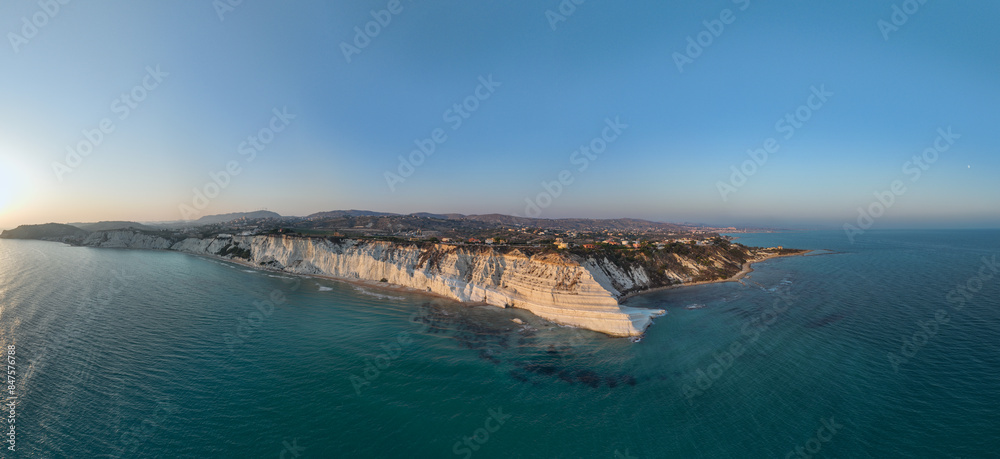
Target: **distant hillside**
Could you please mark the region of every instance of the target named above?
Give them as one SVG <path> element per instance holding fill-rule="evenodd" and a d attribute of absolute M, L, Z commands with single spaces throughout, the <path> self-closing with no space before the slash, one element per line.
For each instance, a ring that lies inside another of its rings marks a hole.
<path fill-rule="evenodd" d="M 454 213 L 440 214 L 425 212 L 419 212 L 406 215 L 392 213 L 360 210 L 338 210 L 315 213 L 303 218 L 308 221 L 326 223 L 332 226 L 342 226 L 359 223 L 367 225 L 370 221 L 376 229 L 380 223 L 369 220 L 356 220 L 365 217 L 390 217 L 393 224 L 401 224 L 428 229 L 427 224 L 415 222 L 414 219 L 427 219 L 445 221 L 463 221 L 467 224 L 493 226 L 515 226 L 570 231 L 640 231 L 683 232 L 701 228 L 694 225 L 667 223 L 628 218 L 610 219 L 590 219 L 582 218 L 548 219 L 522 217 L 500 214 L 465 215 Z"/>
<path fill-rule="evenodd" d="M 577 218 L 555 219 L 544 219 L 521 217 L 498 214 L 485 214 L 483 215 L 472 215 L 464 216 L 465 219 L 496 224 L 521 226 L 570 231 L 591 231 L 595 230 L 626 231 L 672 231 L 676 232 L 689 231 L 695 228 L 690 226 L 628 218 L 608 219 L 593 219 Z"/>
<path fill-rule="evenodd" d="M 319 212 L 303 217 L 307 220 L 312 220 L 335 219 L 351 217 L 362 217 L 385 216 L 399 216 L 399 214 L 362 210 L 355 210 L 339 210 L 323 212 Z"/>
<path fill-rule="evenodd" d="M 102 222 L 90 223 L 72 223 L 73 226 L 89 231 L 102 231 L 133 228 L 141 230 L 154 231 L 159 229 L 136 222 L 128 221 L 100 221 Z"/>
<path fill-rule="evenodd" d="M 81 239 L 87 236 L 89 232 L 74 226 L 70 225 L 55 223 L 48 223 L 37 225 L 23 225 L 11 230 L 6 230 L 0 233 L 0 238 L 13 239 L 37 239 L 44 240 L 63 241 L 68 238 L 73 239 L 77 238 Z"/>
<path fill-rule="evenodd" d="M 422 212 L 408 214 L 411 216 L 421 218 L 447 219 L 458 219 L 465 218 L 465 215 L 455 213 L 443 214 L 438 214 Z"/>
<path fill-rule="evenodd" d="M 240 212 L 205 216 L 186 224 L 193 226 L 209 225 L 214 224 L 223 223 L 242 218 L 253 219 L 273 218 L 278 219 L 282 218 L 282 215 L 269 211 L 256 211 L 252 212 Z"/>
<path fill-rule="evenodd" d="M 608 219 L 572 218 L 555 219 L 533 218 L 498 214 L 466 215 L 454 213 L 439 213 L 421 212 L 406 214 L 351 209 L 320 212 L 303 217 L 283 217 L 277 213 L 269 211 L 239 212 L 204 216 L 196 220 L 140 223 L 131 221 L 104 221 L 93 223 L 76 223 L 59 227 L 28 229 L 20 228 L 8 231 L 10 238 L 46 239 L 80 235 L 77 231 L 91 232 L 130 229 L 142 231 L 178 230 L 186 228 L 229 224 L 238 220 L 273 220 L 268 222 L 254 222 L 267 230 L 280 227 L 297 228 L 311 234 L 341 233 L 374 236 L 401 235 L 405 237 L 420 236 L 426 234 L 430 237 L 465 237 L 478 236 L 482 231 L 550 230 L 564 232 L 591 233 L 616 233 L 663 234 L 712 231 L 712 228 L 628 218 Z M 499 232 L 485 237 L 499 237 Z"/>
<path fill-rule="evenodd" d="M 532 218 L 498 214 L 468 215 L 452 213 L 440 213 L 420 212 L 408 214 L 400 214 L 359 210 L 337 210 L 315 213 L 296 221 L 292 219 L 285 224 L 306 234 L 319 235 L 327 234 L 405 237 L 444 237 L 452 239 L 499 237 L 503 239 L 524 242 L 539 238 L 540 234 L 528 237 L 525 232 L 537 230 L 584 233 L 612 233 L 653 234 L 664 235 L 689 233 L 696 230 L 705 232 L 707 228 L 696 228 L 690 226 L 628 218 L 610 219 L 590 219 L 582 218 L 548 219 Z M 520 235 L 513 238 L 512 232 L 516 232 Z"/>

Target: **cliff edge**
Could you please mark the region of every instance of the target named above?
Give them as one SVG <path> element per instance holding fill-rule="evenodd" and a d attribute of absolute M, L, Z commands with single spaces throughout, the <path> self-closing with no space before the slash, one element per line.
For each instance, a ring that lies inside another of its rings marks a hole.
<path fill-rule="evenodd" d="M 412 288 L 464 302 L 479 302 L 501 307 L 519 307 L 556 323 L 584 328 L 615 336 L 640 336 L 655 318 L 665 311 L 630 307 L 620 304 L 629 295 L 646 290 L 687 283 L 727 279 L 740 271 L 744 263 L 760 259 L 759 250 L 728 243 L 712 246 L 679 245 L 643 250 L 556 251 L 530 247 L 407 243 L 366 240 L 275 235 L 234 236 L 228 235 L 177 240 L 150 232 L 120 230 L 93 232 L 79 243 L 84 246 L 171 250 L 226 258 L 256 267 L 298 274 L 326 276 L 350 280 L 381 281 Z"/>

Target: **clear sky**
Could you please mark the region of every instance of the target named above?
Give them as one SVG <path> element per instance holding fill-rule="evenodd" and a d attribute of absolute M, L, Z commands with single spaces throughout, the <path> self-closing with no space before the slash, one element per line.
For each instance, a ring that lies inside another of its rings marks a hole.
<path fill-rule="evenodd" d="M 153 221 L 266 208 L 288 216 L 348 208 L 402 212 L 500 213 L 549 217 L 633 217 L 676 222 L 838 227 L 857 220 L 859 207 L 879 212 L 875 193 L 890 189 L 892 204 L 875 220 L 876 227 L 1000 227 L 1000 27 L 1000 2 L 907 1 L 823 2 L 739 0 L 684 1 L 458 1 L 244 1 L 233 8 L 225 1 L 0 2 L 0 164 L 0 229 L 28 223 L 115 220 Z M 771 138 L 772 151 L 744 181 L 732 174 Z M 413 155 L 419 165 L 400 167 L 400 160 L 436 133 L 433 155 Z M 220 188 L 210 177 L 233 161 L 239 172 L 216 175 Z M 605 149 L 600 153 L 577 151 L 583 144 Z M 907 164 L 922 153 L 935 161 Z M 200 201 L 193 189 L 214 196 Z"/>

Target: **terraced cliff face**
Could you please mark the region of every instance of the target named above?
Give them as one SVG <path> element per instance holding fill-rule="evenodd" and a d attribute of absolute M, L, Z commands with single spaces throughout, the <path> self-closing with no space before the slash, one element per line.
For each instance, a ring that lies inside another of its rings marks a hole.
<path fill-rule="evenodd" d="M 668 252 L 631 253 L 626 259 L 615 254 L 583 256 L 566 253 L 528 253 L 515 248 L 429 244 L 423 245 L 373 241 L 343 240 L 335 242 L 327 239 L 281 236 L 220 236 L 205 239 L 195 238 L 173 241 L 147 233 L 126 230 L 94 232 L 81 245 L 104 247 L 164 249 L 228 258 L 258 267 L 293 273 L 372 281 L 385 281 L 465 302 L 480 302 L 502 307 L 524 308 L 553 322 L 585 328 L 615 336 L 639 336 L 662 311 L 623 306 L 619 302 L 630 293 L 693 280 L 713 280 L 735 274 L 746 259 L 747 249 L 705 249 L 694 259 Z"/>
<path fill-rule="evenodd" d="M 133 248 L 156 249 L 170 249 L 173 243 L 170 241 L 161 237 L 138 232 L 122 230 L 123 231 L 100 231 L 91 233 L 82 240 L 81 245 L 111 248 Z"/>
<path fill-rule="evenodd" d="M 664 311 L 623 307 L 618 302 L 620 293 L 601 271 L 597 273 L 602 282 L 595 278 L 593 264 L 582 264 L 572 256 L 554 253 L 529 255 L 517 250 L 502 252 L 489 247 L 439 245 L 421 246 L 383 242 L 346 240 L 336 243 L 326 239 L 277 236 L 239 236 L 204 239 L 191 238 L 176 242 L 161 237 L 130 231 L 93 232 L 81 245 L 102 247 L 166 249 L 204 255 L 221 256 L 260 267 L 292 273 L 386 282 L 417 289 L 465 302 L 479 302 L 497 306 L 522 308 L 557 323 L 585 328 L 615 336 L 632 336 L 642 334 L 653 318 Z"/>

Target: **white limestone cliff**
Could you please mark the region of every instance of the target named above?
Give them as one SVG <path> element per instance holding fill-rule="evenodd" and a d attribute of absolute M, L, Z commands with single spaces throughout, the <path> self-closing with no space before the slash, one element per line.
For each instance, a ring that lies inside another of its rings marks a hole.
<path fill-rule="evenodd" d="M 81 245 L 90 246 L 96 246 L 110 248 L 130 248 L 153 249 L 169 249 L 172 245 L 171 241 L 158 236 L 153 236 L 148 234 L 127 230 L 117 230 L 115 231 L 100 231 L 89 234 L 81 243 Z"/>
<path fill-rule="evenodd" d="M 326 239 L 282 236 L 220 236 L 204 239 L 190 238 L 174 243 L 161 237 L 125 230 L 92 233 L 82 244 L 87 246 L 162 249 L 238 259 L 255 266 L 292 273 L 328 276 L 337 278 L 386 282 L 417 289 L 464 302 L 480 302 L 501 307 L 515 307 L 525 309 L 552 322 L 589 329 L 615 336 L 640 336 L 655 317 L 664 311 L 627 307 L 619 304 L 626 291 L 649 287 L 649 276 L 640 268 L 622 268 L 607 260 L 582 260 L 575 256 L 553 253 L 528 255 L 516 249 L 502 251 L 491 247 L 441 245 L 421 246 L 388 242 L 347 240 L 336 243 Z"/>

